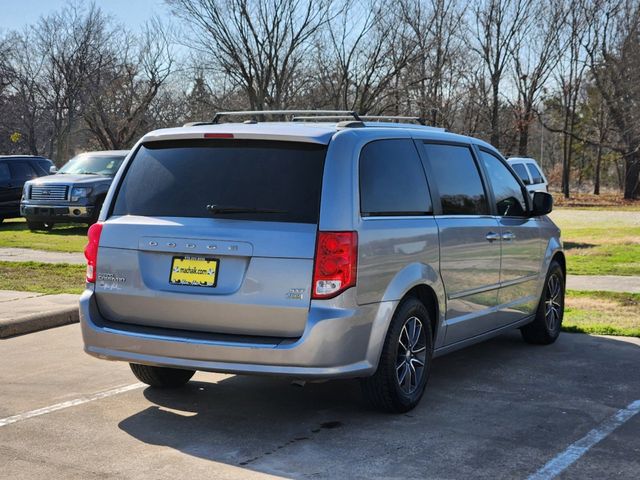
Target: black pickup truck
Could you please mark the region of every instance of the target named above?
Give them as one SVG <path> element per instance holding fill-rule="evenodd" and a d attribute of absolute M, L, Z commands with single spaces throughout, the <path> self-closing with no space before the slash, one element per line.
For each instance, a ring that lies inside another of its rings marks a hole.
<path fill-rule="evenodd" d="M 129 151 L 101 151 L 83 153 L 71 159 L 54 175 L 35 179 L 25 183 L 20 208 L 21 215 L 25 217 L 31 230 L 51 229 L 55 223 L 81 223 L 92 224 L 96 222 L 104 199 L 115 175 Z"/>

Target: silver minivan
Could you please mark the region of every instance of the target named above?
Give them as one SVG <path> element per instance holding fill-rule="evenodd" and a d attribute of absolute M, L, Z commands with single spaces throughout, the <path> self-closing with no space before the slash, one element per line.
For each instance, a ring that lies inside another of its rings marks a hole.
<path fill-rule="evenodd" d="M 87 287 L 79 303 L 85 351 L 99 358 L 129 362 L 136 378 L 156 388 L 185 385 L 196 371 L 289 376 L 296 379 L 360 378 L 365 398 L 380 409 L 402 413 L 414 407 L 423 395 L 433 358 L 518 327 L 528 343 L 551 344 L 559 335 L 564 309 L 565 263 L 559 230 L 547 216 L 553 206 L 550 194 L 538 191 L 533 197 L 497 150 L 485 142 L 427 126 L 369 120 L 354 113 L 336 113 L 309 122 L 309 113 L 290 121 L 256 122 L 259 112 L 247 112 L 255 119 L 242 123 L 217 123 L 226 116 L 217 114 L 214 122 L 149 132 L 135 145 L 112 183 L 98 221 L 90 228 L 87 249 Z"/>

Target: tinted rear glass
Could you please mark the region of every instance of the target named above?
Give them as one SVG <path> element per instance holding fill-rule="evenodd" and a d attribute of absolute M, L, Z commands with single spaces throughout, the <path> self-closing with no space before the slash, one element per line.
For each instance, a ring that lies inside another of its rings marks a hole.
<path fill-rule="evenodd" d="M 527 165 L 531 174 L 534 185 L 535 184 L 543 183 L 545 181 L 544 180 L 540 171 L 536 166 L 535 164 L 529 163 Z"/>
<path fill-rule="evenodd" d="M 263 221 L 275 221 L 305 223 L 318 223 L 320 194 L 326 146 L 300 143 L 247 140 L 190 140 L 186 141 L 154 142 L 141 145 L 129 166 L 119 189 L 112 214 L 117 215 L 208 217 Z M 274 212 L 212 214 L 206 205 L 248 209 L 270 210 Z"/>
<path fill-rule="evenodd" d="M 525 184 L 529 182 L 530 182 L 530 180 L 526 169 L 524 165 L 520 163 L 511 164 L 512 167 L 517 174 L 520 178 Z"/>
<path fill-rule="evenodd" d="M 479 215 L 488 213 L 488 206 L 484 189 L 479 172 L 469 147 L 463 146 L 425 143 L 425 148 L 433 173 L 435 182 L 440 195 L 442 211 L 443 215 Z"/>
<path fill-rule="evenodd" d="M 361 151 L 359 168 L 360 180 L 361 211 L 363 216 L 396 215 L 423 215 L 432 211 L 431 201 L 424 170 L 417 152 L 412 140 L 404 139 L 392 139 L 375 141 L 368 144 Z"/>

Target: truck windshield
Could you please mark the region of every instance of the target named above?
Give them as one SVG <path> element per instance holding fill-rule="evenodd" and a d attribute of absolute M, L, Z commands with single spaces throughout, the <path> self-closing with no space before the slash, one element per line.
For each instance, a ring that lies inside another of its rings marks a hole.
<path fill-rule="evenodd" d="M 90 154 L 81 154 L 68 161 L 58 172 L 58 174 L 94 174 L 110 176 L 114 176 L 122 163 L 125 157 L 124 155 L 113 156 L 101 155 L 94 155 Z"/>

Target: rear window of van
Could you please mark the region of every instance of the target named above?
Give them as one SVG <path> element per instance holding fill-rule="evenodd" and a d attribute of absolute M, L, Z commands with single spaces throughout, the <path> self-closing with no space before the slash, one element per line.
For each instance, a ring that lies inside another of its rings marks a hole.
<path fill-rule="evenodd" d="M 134 215 L 158 217 L 209 217 L 244 220 L 313 223 L 318 223 L 322 177 L 327 146 L 307 143 L 225 139 L 221 140 L 189 140 L 152 142 L 141 145 L 128 166 L 118 190 L 112 212 L 113 215 Z M 211 206 L 230 209 L 224 213 L 213 213 Z"/>

